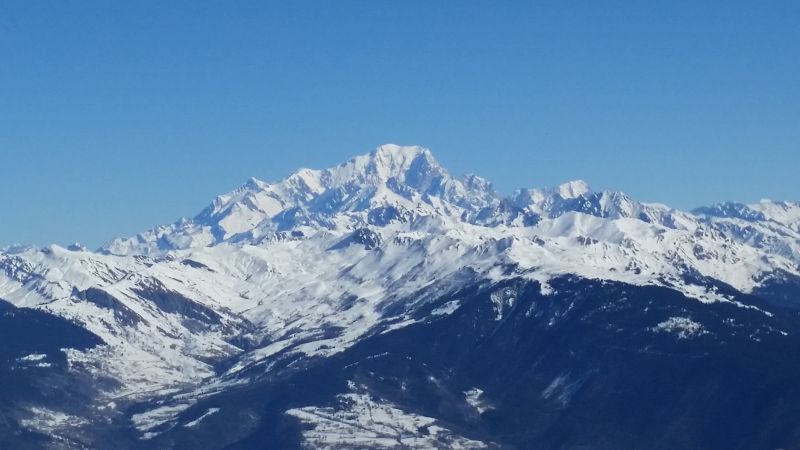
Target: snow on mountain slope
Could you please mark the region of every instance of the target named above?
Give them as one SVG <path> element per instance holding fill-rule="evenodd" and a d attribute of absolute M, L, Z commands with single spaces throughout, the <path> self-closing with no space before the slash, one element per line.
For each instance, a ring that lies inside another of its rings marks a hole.
<path fill-rule="evenodd" d="M 463 181 L 453 178 L 435 160 L 429 150 L 419 147 L 403 147 L 392 145 L 384 145 L 367 155 L 358 156 L 336 167 L 324 170 L 302 169 L 277 183 L 270 184 L 254 179 L 230 193 L 217 197 L 211 205 L 193 219 L 183 219 L 171 225 L 158 227 L 132 238 L 115 239 L 103 250 L 115 254 L 150 254 L 158 251 L 212 245 L 258 229 L 262 225 L 259 236 L 283 230 L 308 226 L 319 229 L 332 229 L 401 218 L 410 211 L 419 209 L 430 215 L 437 213 L 451 216 L 496 201 L 496 197 L 488 184 L 476 177 L 467 178 Z M 373 211 L 371 218 L 355 213 Z"/>
<path fill-rule="evenodd" d="M 437 421 L 432 418 L 408 413 L 390 404 L 374 399 L 368 394 L 349 393 L 339 396 L 340 404 L 335 407 L 322 408 L 310 406 L 288 410 L 287 414 L 294 416 L 311 427 L 302 433 L 307 446 L 322 450 L 333 450 L 342 448 L 379 450 L 400 448 L 414 450 L 445 448 L 456 450 L 485 449 L 490 448 L 487 444 L 459 436 L 449 430 L 437 425 Z"/>
<path fill-rule="evenodd" d="M 512 195 L 513 201 L 518 207 L 544 217 L 553 219 L 570 212 L 579 212 L 595 216 L 612 219 L 623 218 L 632 218 L 673 228 L 689 229 L 693 226 L 694 219 L 687 214 L 672 209 L 664 205 L 641 203 L 620 192 L 611 191 L 593 192 L 583 180 L 578 180 L 565 183 L 553 189 L 524 189 L 518 190 Z"/>
<path fill-rule="evenodd" d="M 800 202 L 777 202 L 765 199 L 760 201 L 759 203 L 747 205 L 734 202 L 727 202 L 714 205 L 710 207 L 697 208 L 694 212 L 712 217 L 723 218 L 733 218 L 740 219 L 751 222 L 763 222 L 767 221 L 772 222 L 796 231 L 800 231 Z"/>
<path fill-rule="evenodd" d="M 87 351 L 66 350 L 72 368 L 112 381 L 97 407 L 188 391 L 182 409 L 191 404 L 188 398 L 246 381 L 255 372 L 265 372 L 283 356 L 325 357 L 342 351 L 366 336 L 415 323 L 413 313 L 433 299 L 456 291 L 465 280 L 494 283 L 507 278 L 524 277 L 539 281 L 545 291 L 551 278 L 566 274 L 638 285 L 666 286 L 703 301 L 732 301 L 704 279 L 716 280 L 741 292 L 751 292 L 774 277 L 800 277 L 800 204 L 765 202 L 755 205 L 723 205 L 687 213 L 656 204 L 641 203 L 618 191 L 593 192 L 584 181 L 573 181 L 552 189 L 524 189 L 506 198 L 498 196 L 487 181 L 476 176 L 452 177 L 425 148 L 386 145 L 326 170 L 303 169 L 274 184 L 252 179 L 238 189 L 220 196 L 195 217 L 152 229 L 133 237 L 116 239 L 98 252 L 57 247 L 12 249 L 0 254 L 0 297 L 16 306 L 39 309 L 70 319 L 100 337 L 106 344 Z"/>
<path fill-rule="evenodd" d="M 763 200 L 757 204 L 747 205 L 731 202 L 696 209 L 694 213 L 700 216 L 710 226 L 722 231 L 731 238 L 769 254 L 779 255 L 796 262 L 800 262 L 800 202 L 775 202 L 767 200 Z"/>

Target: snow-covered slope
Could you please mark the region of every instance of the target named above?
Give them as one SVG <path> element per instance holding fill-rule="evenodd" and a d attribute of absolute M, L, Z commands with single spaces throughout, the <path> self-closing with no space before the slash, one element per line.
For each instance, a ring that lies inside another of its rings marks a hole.
<path fill-rule="evenodd" d="M 707 224 L 723 232 L 731 238 L 767 253 L 783 256 L 795 262 L 800 261 L 800 202 L 778 202 L 767 200 L 763 200 L 756 204 L 747 205 L 731 202 L 695 209 L 695 213 L 702 217 Z"/>
<path fill-rule="evenodd" d="M 248 382 L 255 373 L 266 373 L 282 359 L 333 356 L 367 336 L 415 323 L 414 313 L 432 300 L 457 290 L 465 281 L 489 284 L 520 277 L 538 281 L 547 294 L 549 280 L 563 275 L 667 287 L 704 302 L 732 302 L 743 307 L 725 289 L 749 294 L 776 279 L 800 279 L 800 203 L 763 202 L 756 205 L 723 204 L 686 213 L 662 205 L 641 203 L 618 191 L 593 192 L 584 181 L 573 181 L 552 189 L 520 189 L 507 198 L 498 195 L 487 181 L 476 176 L 452 177 L 425 148 L 387 145 L 326 170 L 302 169 L 275 184 L 252 179 L 238 189 L 220 196 L 195 217 L 148 230 L 136 236 L 116 239 L 95 253 L 78 247 L 18 248 L 0 253 L 0 297 L 18 307 L 35 308 L 69 319 L 101 338 L 105 344 L 89 350 L 65 350 L 72 368 L 111 382 L 97 400 L 97 408 L 120 409 L 122 404 L 170 395 L 181 400 L 165 410 L 168 416 L 190 406 L 194 398 Z M 154 414 L 139 416 L 139 430 L 149 434 Z M 436 312 L 445 315 L 458 307 L 454 304 Z M 298 410 L 297 414 L 317 414 L 310 410 Z"/>

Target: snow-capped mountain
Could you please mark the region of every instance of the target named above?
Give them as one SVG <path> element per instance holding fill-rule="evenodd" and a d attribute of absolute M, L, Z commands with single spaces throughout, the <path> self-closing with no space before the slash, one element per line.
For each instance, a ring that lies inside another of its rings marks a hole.
<path fill-rule="evenodd" d="M 419 147 L 403 147 L 385 144 L 370 154 L 356 157 L 336 167 L 324 170 L 302 169 L 273 185 L 253 178 L 236 190 L 218 197 L 196 217 L 153 229 L 134 237 L 113 240 L 104 250 L 112 254 L 147 254 L 161 251 L 213 245 L 228 241 L 245 240 L 252 243 L 261 238 L 273 236 L 277 231 L 310 229 L 319 230 L 335 230 L 371 225 L 384 225 L 391 221 L 418 216 L 457 218 L 460 214 L 472 212 L 497 202 L 498 198 L 486 181 L 474 176 L 456 179 L 437 163 L 429 150 Z"/>
<path fill-rule="evenodd" d="M 423 331 L 450 339 L 437 333 L 454 326 L 465 340 L 519 342 L 520 333 L 536 333 L 552 328 L 573 313 L 592 324 L 596 316 L 608 315 L 602 333 L 617 320 L 619 333 L 656 339 L 652 346 L 662 345 L 662 334 L 687 343 L 714 338 L 791 343 L 800 307 L 800 203 L 763 201 L 754 205 L 727 203 L 685 212 L 664 205 L 639 202 L 620 192 L 594 191 L 582 180 L 549 189 L 519 189 L 506 198 L 477 176 L 454 177 L 441 167 L 427 148 L 386 145 L 327 170 L 302 169 L 273 184 L 255 179 L 216 199 L 195 217 L 115 240 L 94 253 L 82 247 L 10 248 L 0 254 L 0 300 L 10 324 L 30 328 L 64 326 L 74 341 L 34 341 L 5 356 L 10 373 L 25 374 L 19 382 L 27 386 L 59 375 L 69 399 L 81 397 L 80 406 L 59 396 L 10 396 L 1 417 L 20 442 L 56 448 L 103 448 L 103 438 L 129 447 L 185 448 L 192 432 L 222 418 L 243 421 L 227 442 L 208 441 L 200 447 L 262 448 L 252 444 L 263 420 L 279 413 L 281 420 L 305 424 L 316 432 L 285 431 L 312 448 L 517 448 L 518 442 L 480 420 L 513 408 L 496 397 L 493 407 L 488 387 L 463 386 L 460 417 L 386 388 L 356 367 L 384 357 L 401 332 L 413 340 Z M 355 376 L 323 389 L 329 405 L 300 394 L 295 400 L 276 400 L 284 410 L 256 414 L 252 427 L 220 405 L 253 400 L 236 397 L 249 390 L 282 384 L 323 367 Z M 597 368 L 577 367 L 555 375 L 537 400 L 566 409 Z M 412 386 L 428 368 L 396 361 L 409 372 L 402 382 Z M 509 330 L 490 333 L 482 328 L 508 323 Z M 561 448 L 536 434 L 542 448 Z M 468 437 L 470 425 L 479 422 L 483 428 Z M 639 327 L 630 317 L 652 317 Z M 426 352 L 422 359 L 449 360 Z M 365 420 L 366 410 L 384 418 Z M 455 390 L 454 378 L 439 384 Z M 468 328 L 455 327 L 471 314 Z"/>

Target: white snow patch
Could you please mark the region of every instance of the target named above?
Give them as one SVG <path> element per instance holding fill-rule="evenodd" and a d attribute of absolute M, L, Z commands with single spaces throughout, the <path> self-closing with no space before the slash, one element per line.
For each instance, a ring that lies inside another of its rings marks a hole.
<path fill-rule="evenodd" d="M 457 310 L 460 306 L 460 300 L 454 300 L 446 303 L 432 310 L 430 314 L 435 316 L 440 315 L 447 315 L 451 314 Z"/>
<path fill-rule="evenodd" d="M 542 393 L 542 397 L 546 399 L 555 398 L 562 406 L 566 406 L 573 395 L 583 383 L 581 379 L 571 380 L 568 374 L 561 374 L 554 379 Z"/>
<path fill-rule="evenodd" d="M 201 421 L 210 416 L 220 411 L 220 408 L 209 408 L 205 413 L 196 419 L 183 425 L 184 427 L 191 428 L 197 426 Z"/>
<path fill-rule="evenodd" d="M 20 358 L 17 360 L 21 362 L 23 361 L 30 362 L 41 361 L 47 358 L 47 354 L 33 353 L 35 354 L 30 354 L 26 356 Z"/>
<path fill-rule="evenodd" d="M 651 331 L 656 332 L 660 332 L 673 333 L 677 335 L 679 339 L 686 339 L 703 335 L 708 333 L 701 324 L 686 317 L 672 317 L 651 328 Z"/>
<path fill-rule="evenodd" d="M 511 288 L 505 288 L 500 290 L 492 292 L 490 295 L 491 302 L 492 301 L 495 314 L 495 320 L 501 320 L 506 309 L 513 307 L 517 300 L 517 292 Z"/>
<path fill-rule="evenodd" d="M 481 397 L 484 391 L 478 388 L 473 388 L 469 390 L 464 392 L 465 398 L 468 404 L 477 410 L 478 413 L 481 414 L 485 412 L 494 408 L 486 403 Z"/>
<path fill-rule="evenodd" d="M 51 410 L 39 407 L 34 407 L 29 410 L 31 416 L 20 420 L 20 424 L 26 428 L 37 431 L 50 431 L 68 428 L 72 428 L 84 425 L 89 422 L 80 417 L 70 415 L 63 412 Z"/>
<path fill-rule="evenodd" d="M 457 450 L 482 449 L 489 448 L 485 443 L 460 436 L 447 429 L 436 424 L 436 419 L 407 412 L 367 394 L 350 393 L 338 396 L 339 404 L 335 407 L 318 407 L 312 406 L 290 409 L 286 413 L 297 418 L 312 428 L 303 431 L 304 443 L 310 448 L 321 450 L 330 450 L 346 448 L 351 450 L 364 449 L 374 450 L 403 448 L 404 449 L 431 449 L 444 448 Z"/>
<path fill-rule="evenodd" d="M 142 413 L 133 415 L 131 418 L 136 428 L 140 431 L 150 433 L 143 435 L 143 439 L 149 439 L 158 433 L 148 432 L 156 427 L 172 420 L 181 412 L 192 405 L 188 403 L 182 403 L 184 404 L 168 405 L 158 407 Z"/>

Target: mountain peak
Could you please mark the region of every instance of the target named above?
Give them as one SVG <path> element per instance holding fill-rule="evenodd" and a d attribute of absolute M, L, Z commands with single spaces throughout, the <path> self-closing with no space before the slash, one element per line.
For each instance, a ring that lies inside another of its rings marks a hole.
<path fill-rule="evenodd" d="M 268 186 L 268 183 L 254 177 L 250 177 L 247 181 L 242 187 L 247 189 L 254 190 L 259 190 L 263 189 Z"/>
<path fill-rule="evenodd" d="M 545 189 L 518 189 L 509 198 L 498 195 L 487 180 L 474 175 L 453 178 L 425 147 L 385 144 L 333 167 L 325 169 L 300 169 L 280 181 L 266 182 L 252 178 L 239 188 L 217 197 L 211 205 L 193 218 L 154 228 L 134 237 L 116 239 L 103 250 L 117 254 L 147 254 L 167 250 L 211 246 L 223 242 L 256 242 L 275 233 L 302 228 L 304 232 L 353 230 L 366 224 L 390 223 L 394 218 L 431 217 L 444 223 L 489 226 L 504 224 L 526 226 L 574 212 L 608 219 L 631 218 L 672 228 L 693 227 L 684 223 L 692 220 L 661 206 L 640 203 L 621 192 L 610 191 L 594 192 L 585 181 L 578 179 Z M 785 202 L 763 202 L 755 205 L 731 204 L 696 210 L 697 214 L 714 218 L 741 217 L 781 224 L 794 232 L 800 232 L 800 204 Z"/>
<path fill-rule="evenodd" d="M 370 155 L 377 159 L 385 161 L 410 161 L 419 156 L 424 156 L 432 159 L 432 154 L 429 149 L 416 145 L 410 146 L 406 146 L 394 144 L 384 144 L 377 147 Z"/>
<path fill-rule="evenodd" d="M 381 179 L 386 180 L 393 177 L 405 178 L 408 172 L 418 172 L 421 170 L 438 169 L 438 171 L 443 171 L 441 167 L 428 149 L 418 146 L 403 146 L 392 144 L 385 144 L 380 146 L 368 155 L 371 163 L 376 173 Z"/>
<path fill-rule="evenodd" d="M 565 199 L 576 198 L 587 193 L 591 191 L 590 187 L 586 181 L 578 179 L 564 183 L 558 186 L 557 191 L 560 196 Z"/>

